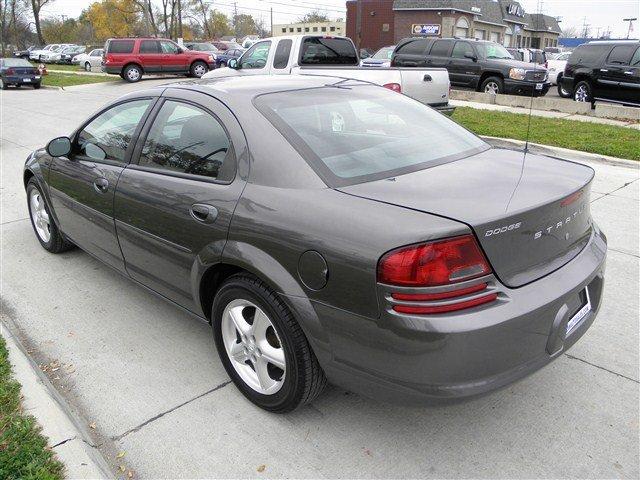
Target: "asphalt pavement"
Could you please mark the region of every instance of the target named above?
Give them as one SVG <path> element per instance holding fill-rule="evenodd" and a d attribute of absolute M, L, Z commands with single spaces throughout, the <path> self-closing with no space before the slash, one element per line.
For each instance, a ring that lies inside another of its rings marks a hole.
<path fill-rule="evenodd" d="M 130 91 L 166 81 L 147 80 L 135 85 L 113 82 L 55 90 L 11 90 L 1 92 L 1 245 L 2 320 L 11 325 L 38 364 L 58 361 L 75 367 L 51 382 L 95 436 L 94 440 L 116 473 L 120 465 L 134 471 L 137 478 L 261 477 L 456 478 L 594 477 L 639 478 L 639 420 L 639 172 L 637 164 L 584 161 L 596 169 L 591 213 L 610 239 L 603 307 L 594 325 L 574 348 L 544 369 L 511 386 L 476 400 L 445 407 L 403 407 L 384 404 L 332 387 L 310 405 L 288 415 L 269 414 L 253 406 L 234 388 L 218 359 L 209 326 L 160 299 L 79 250 L 53 256 L 40 247 L 29 223 L 21 169 L 29 152 L 53 137 L 70 133 L 80 121 L 109 100 Z"/>

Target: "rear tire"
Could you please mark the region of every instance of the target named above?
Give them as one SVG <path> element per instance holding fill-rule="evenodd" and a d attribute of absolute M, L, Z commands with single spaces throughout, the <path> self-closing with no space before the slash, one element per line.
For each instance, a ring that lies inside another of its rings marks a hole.
<path fill-rule="evenodd" d="M 58 229 L 54 222 L 49 208 L 34 177 L 27 182 L 27 197 L 30 220 L 36 237 L 44 249 L 55 254 L 64 252 L 74 247 L 72 243 L 66 240 Z"/>
<path fill-rule="evenodd" d="M 592 90 L 591 84 L 587 81 L 580 81 L 576 86 L 572 95 L 575 101 L 579 102 L 588 103 L 592 103 L 593 99 Z"/>
<path fill-rule="evenodd" d="M 221 61 L 223 62 L 220 62 L 220 68 L 222 68 L 227 67 L 227 63 L 225 61 Z"/>
<path fill-rule="evenodd" d="M 502 94 L 504 91 L 504 87 L 503 80 L 498 77 L 489 77 L 484 80 L 481 86 L 481 92 L 493 94 Z"/>
<path fill-rule="evenodd" d="M 91 72 L 91 66 L 90 62 L 85 62 L 84 68 L 86 70 L 84 71 Z"/>
<path fill-rule="evenodd" d="M 130 83 L 135 83 L 139 81 L 142 77 L 142 71 L 140 67 L 136 65 L 129 65 L 124 68 L 122 75 L 124 80 Z"/>
<path fill-rule="evenodd" d="M 224 282 L 215 297 L 212 308 L 212 320 L 213 334 L 220 358 L 229 376 L 243 395 L 257 406 L 271 412 L 284 413 L 310 402 L 320 394 L 326 384 L 326 378 L 300 326 L 286 305 L 276 293 L 253 275 L 243 273 L 232 276 Z M 283 368 L 276 367 L 284 359 Z M 271 362 L 269 358 L 277 358 L 276 362 Z"/>
<path fill-rule="evenodd" d="M 34 85 L 33 83 L 33 88 L 36 89 L 40 89 L 41 87 L 41 83 L 35 83 Z"/>

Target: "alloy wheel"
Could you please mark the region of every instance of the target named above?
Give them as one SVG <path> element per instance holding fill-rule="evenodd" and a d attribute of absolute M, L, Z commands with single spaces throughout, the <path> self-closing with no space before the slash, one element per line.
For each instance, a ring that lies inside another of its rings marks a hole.
<path fill-rule="evenodd" d="M 196 77 L 202 77 L 206 72 L 207 74 L 207 69 L 204 65 L 200 64 L 198 64 L 194 66 L 193 72 Z"/>
<path fill-rule="evenodd" d="M 51 238 L 51 230 L 50 219 L 45 207 L 44 201 L 40 193 L 37 189 L 32 189 L 30 195 L 31 217 L 37 233 L 41 240 L 47 244 Z"/>
<path fill-rule="evenodd" d="M 126 74 L 128 79 L 135 82 L 135 81 L 139 80 L 140 76 L 140 71 L 136 68 L 132 68 L 128 69 Z"/>
<path fill-rule="evenodd" d="M 495 82 L 490 82 L 485 85 L 485 89 L 484 92 L 487 93 L 493 94 L 495 95 L 499 93 L 499 87 L 497 83 Z"/>
<path fill-rule="evenodd" d="M 580 102 L 586 102 L 588 101 L 589 93 L 587 87 L 584 85 L 580 85 L 577 89 L 574 95 L 575 101 Z"/>
<path fill-rule="evenodd" d="M 237 299 L 230 302 L 224 310 L 221 324 L 222 336 L 226 352 L 232 366 L 244 382 L 255 391 L 264 395 L 271 395 L 277 393 L 281 388 L 284 382 L 286 373 L 286 363 L 283 345 L 272 322 L 262 309 L 247 299 Z"/>

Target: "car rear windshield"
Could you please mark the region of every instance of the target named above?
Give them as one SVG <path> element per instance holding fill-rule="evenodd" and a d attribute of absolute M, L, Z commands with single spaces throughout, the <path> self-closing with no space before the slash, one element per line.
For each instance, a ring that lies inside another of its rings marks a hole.
<path fill-rule="evenodd" d="M 134 43 L 136 43 L 132 40 L 112 40 L 108 42 L 107 53 L 133 53 Z"/>
<path fill-rule="evenodd" d="M 20 58 L 3 58 L 2 61 L 3 66 L 10 67 L 34 67 L 31 63 L 24 59 Z"/>
<path fill-rule="evenodd" d="M 440 113 L 414 100 L 384 88 L 346 80 L 332 86 L 266 94 L 257 97 L 254 102 L 256 106 L 309 163 L 323 180 L 332 188 L 396 176 L 468 156 L 490 148 L 485 142 Z"/>
<path fill-rule="evenodd" d="M 302 43 L 299 63 L 302 65 L 358 65 L 357 53 L 353 44 L 349 39 L 343 38 L 321 37 L 305 37 Z"/>

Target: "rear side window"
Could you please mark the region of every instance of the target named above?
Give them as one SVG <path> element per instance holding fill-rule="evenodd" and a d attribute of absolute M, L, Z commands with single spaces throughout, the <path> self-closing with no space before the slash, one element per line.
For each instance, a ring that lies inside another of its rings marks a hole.
<path fill-rule="evenodd" d="M 636 49 L 636 45 L 619 45 L 614 47 L 608 57 L 607 63 L 614 64 L 629 65 L 632 57 Z"/>
<path fill-rule="evenodd" d="M 638 48 L 635 52 L 633 57 L 630 63 L 630 65 L 636 67 L 640 66 L 640 48 Z"/>
<path fill-rule="evenodd" d="M 570 59 L 570 63 L 587 64 L 594 64 L 611 48 L 607 45 L 602 45 L 593 44 L 587 45 L 579 46 L 574 52 Z"/>
<path fill-rule="evenodd" d="M 292 45 L 292 40 L 288 39 L 280 41 L 277 46 L 275 53 L 273 64 L 275 69 L 282 69 L 287 66 Z"/>
<path fill-rule="evenodd" d="M 433 43 L 430 53 L 430 55 L 435 56 L 448 56 L 450 48 L 452 42 L 448 40 L 439 40 Z"/>
<path fill-rule="evenodd" d="M 401 46 L 396 50 L 396 54 L 421 55 L 425 53 L 428 44 L 426 40 L 413 40 Z"/>
<path fill-rule="evenodd" d="M 307 37 L 303 39 L 299 63 L 302 65 L 314 65 L 318 64 L 335 65 L 358 65 L 358 60 L 356 51 L 351 41 L 345 38 Z"/>
<path fill-rule="evenodd" d="M 139 49 L 139 53 L 144 54 L 153 54 L 160 53 L 159 48 L 158 42 L 153 40 L 145 40 L 141 42 Z"/>
<path fill-rule="evenodd" d="M 108 53 L 132 53 L 134 46 L 134 40 L 110 40 L 108 47 Z"/>
<path fill-rule="evenodd" d="M 452 57 L 457 58 L 466 58 L 465 55 L 475 56 L 474 50 L 470 44 L 466 42 L 456 42 L 452 53 Z"/>
<path fill-rule="evenodd" d="M 147 136 L 139 161 L 139 165 L 152 168 L 222 180 L 231 180 L 235 171 L 232 148 L 226 132 L 217 119 L 207 112 L 195 106 L 175 101 L 166 101 L 161 108 Z"/>

